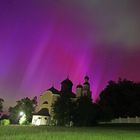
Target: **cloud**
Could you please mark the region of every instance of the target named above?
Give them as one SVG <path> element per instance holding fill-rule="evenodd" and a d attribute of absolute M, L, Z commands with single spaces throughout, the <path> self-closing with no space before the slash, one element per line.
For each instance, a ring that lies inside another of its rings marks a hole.
<path fill-rule="evenodd" d="M 64 9 L 65 14 L 64 16 L 69 18 L 68 22 L 73 20 L 77 22 L 78 23 L 74 23 L 75 25 L 79 24 L 79 28 L 81 27 L 81 32 L 86 26 L 86 31 L 89 33 L 83 33 L 87 36 L 91 38 L 91 40 L 96 40 L 97 44 L 101 43 L 102 44 L 104 43 L 109 44 L 116 43 L 120 43 L 124 44 L 125 47 L 131 48 L 135 46 L 139 46 L 140 44 L 140 31 L 139 33 L 140 27 L 140 19 L 139 15 L 140 11 L 140 2 L 137 0 L 116 0 L 118 1 L 112 0 L 104 0 L 106 1 L 100 0 L 83 0 L 67 1 L 61 0 L 61 6 L 62 4 Z M 85 27 L 82 26 L 83 22 Z M 76 30 L 72 31 L 75 32 Z"/>

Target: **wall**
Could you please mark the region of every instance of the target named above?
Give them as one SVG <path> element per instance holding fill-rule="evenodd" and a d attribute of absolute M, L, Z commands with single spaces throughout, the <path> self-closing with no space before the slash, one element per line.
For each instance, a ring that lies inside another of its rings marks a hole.
<path fill-rule="evenodd" d="M 34 115 L 33 114 L 32 121 L 32 125 L 38 125 L 36 126 L 43 125 L 48 125 L 49 123 L 49 117 L 48 116 Z"/>
<path fill-rule="evenodd" d="M 61 96 L 57 94 L 54 94 L 50 91 L 46 91 L 42 93 L 42 96 L 41 94 L 39 99 L 38 106 L 38 111 L 42 109 L 43 108 L 47 108 L 49 111 L 49 113 L 52 117 L 53 113 L 52 106 L 54 103 L 58 98 L 59 97 Z M 44 102 L 47 102 L 47 104 L 44 104 Z"/>

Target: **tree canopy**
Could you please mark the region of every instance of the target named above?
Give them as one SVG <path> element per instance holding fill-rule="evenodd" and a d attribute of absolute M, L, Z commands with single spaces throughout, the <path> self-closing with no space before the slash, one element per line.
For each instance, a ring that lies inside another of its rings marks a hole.
<path fill-rule="evenodd" d="M 97 104 L 93 104 L 92 99 L 86 96 L 82 96 L 74 103 L 76 104 L 75 108 L 74 117 L 74 125 L 79 126 L 91 126 L 96 124 L 97 122 L 98 108 Z"/>
<path fill-rule="evenodd" d="M 34 113 L 36 105 L 37 105 L 37 97 L 35 97 L 32 99 L 31 99 L 27 97 L 22 99 L 16 102 L 18 103 L 13 107 L 10 107 L 9 110 L 10 115 L 10 119 L 12 123 L 18 123 L 20 118 L 21 118 L 20 112 L 23 112 L 26 116 L 27 122 L 31 122 L 32 118 L 32 113 Z"/>
<path fill-rule="evenodd" d="M 70 123 L 71 120 L 72 122 L 73 116 L 74 102 L 69 98 L 67 96 L 63 95 L 61 95 L 58 99 L 53 105 L 54 119 L 57 120 L 58 125 L 61 125 L 62 126 Z"/>
<path fill-rule="evenodd" d="M 4 111 L 3 110 L 3 103 L 4 101 L 1 97 L 0 100 L 0 112 Z"/>
<path fill-rule="evenodd" d="M 91 98 L 87 97 L 88 96 L 83 96 L 77 99 L 75 98 L 69 98 L 66 96 L 62 95 L 55 103 L 53 106 L 54 113 L 54 117 L 57 121 L 59 126 L 60 125 L 63 125 L 70 124 L 70 122 L 73 122 L 74 126 L 88 126 L 95 125 L 95 124 L 97 121 L 97 116 L 98 106 L 95 104 L 93 104 Z"/>
<path fill-rule="evenodd" d="M 132 81 L 124 79 L 120 79 L 116 82 L 114 81 L 110 81 L 105 89 L 101 92 L 100 96 L 100 100 L 99 103 L 101 107 L 104 107 L 111 111 L 114 118 L 119 117 L 125 117 L 129 116 L 131 117 L 140 116 L 140 83 L 136 83 Z"/>

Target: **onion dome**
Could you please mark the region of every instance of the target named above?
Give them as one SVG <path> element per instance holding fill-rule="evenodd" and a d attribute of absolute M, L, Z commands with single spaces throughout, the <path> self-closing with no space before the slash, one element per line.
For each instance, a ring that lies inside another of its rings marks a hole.
<path fill-rule="evenodd" d="M 68 77 L 67 79 L 66 79 L 60 83 L 63 84 L 73 85 L 72 81 L 71 80 L 70 81 Z"/>
<path fill-rule="evenodd" d="M 84 78 L 85 80 L 89 80 L 89 76 L 88 78 L 87 74 Z"/>
<path fill-rule="evenodd" d="M 80 84 L 78 84 L 76 88 L 82 88 L 84 87 Z"/>

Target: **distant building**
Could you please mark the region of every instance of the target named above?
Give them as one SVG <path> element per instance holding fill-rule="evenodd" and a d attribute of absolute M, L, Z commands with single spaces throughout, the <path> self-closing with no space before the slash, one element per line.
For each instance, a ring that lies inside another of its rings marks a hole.
<path fill-rule="evenodd" d="M 35 125 L 39 126 L 40 125 L 45 125 L 49 124 L 50 118 L 49 112 L 47 108 L 44 108 L 40 110 L 40 111 L 33 115 L 32 120 L 32 124 Z"/>
<path fill-rule="evenodd" d="M 83 85 L 79 84 L 76 88 L 76 93 L 75 95 L 72 91 L 73 84 L 72 81 L 68 78 L 61 82 L 61 89 L 60 91 L 55 88 L 53 86 L 49 89 L 45 91 L 40 95 L 38 103 L 37 112 L 37 113 L 33 115 L 32 122 L 33 125 L 45 125 L 49 124 L 50 120 L 54 118 L 53 117 L 54 115 L 52 106 L 59 97 L 63 94 L 67 96 L 68 98 L 72 98 L 76 100 L 78 98 L 82 96 L 89 96 L 87 97 L 91 98 L 91 94 L 89 81 L 89 77 L 87 76 L 85 76 Z"/>

